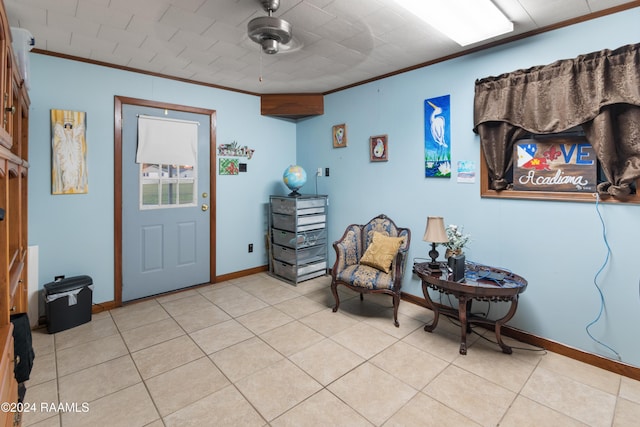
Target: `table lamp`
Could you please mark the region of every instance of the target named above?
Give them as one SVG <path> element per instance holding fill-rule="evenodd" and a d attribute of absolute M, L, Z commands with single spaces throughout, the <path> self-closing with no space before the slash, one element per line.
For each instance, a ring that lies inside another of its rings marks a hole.
<path fill-rule="evenodd" d="M 436 248 L 436 244 L 441 243 L 447 243 L 449 240 L 446 233 L 444 225 L 443 217 L 428 217 L 425 231 L 423 241 L 431 242 L 432 248 L 428 254 L 431 259 L 429 266 L 430 269 L 439 269 L 440 265 L 436 260 L 438 258 L 439 254 Z"/>

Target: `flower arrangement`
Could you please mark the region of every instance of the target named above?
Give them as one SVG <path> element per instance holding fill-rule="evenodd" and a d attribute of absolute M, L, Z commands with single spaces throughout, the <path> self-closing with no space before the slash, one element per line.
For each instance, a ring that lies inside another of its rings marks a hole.
<path fill-rule="evenodd" d="M 459 227 L 452 224 L 447 226 L 445 230 L 449 241 L 443 244 L 447 249 L 447 253 L 454 254 L 460 254 L 465 246 L 470 240 L 471 236 L 470 234 L 463 234 L 463 226 Z"/>

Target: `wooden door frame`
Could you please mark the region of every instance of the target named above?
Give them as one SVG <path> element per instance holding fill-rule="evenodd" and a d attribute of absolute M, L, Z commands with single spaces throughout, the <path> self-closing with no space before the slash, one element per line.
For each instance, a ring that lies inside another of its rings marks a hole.
<path fill-rule="evenodd" d="M 216 110 L 207 109 L 126 97 L 115 95 L 114 100 L 114 262 L 114 303 L 117 307 L 122 306 L 122 286 L 123 282 L 122 271 L 122 225 L 123 221 L 122 214 L 122 109 L 124 104 L 146 107 L 171 110 L 206 115 L 210 116 L 210 186 L 209 190 L 210 198 L 210 207 L 208 211 L 210 216 L 210 274 L 209 281 L 214 284 L 216 276 L 216 187 L 215 174 L 216 146 Z"/>

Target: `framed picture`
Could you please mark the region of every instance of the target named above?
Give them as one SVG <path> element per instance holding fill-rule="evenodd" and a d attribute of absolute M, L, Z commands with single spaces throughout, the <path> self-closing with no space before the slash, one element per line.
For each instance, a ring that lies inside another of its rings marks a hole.
<path fill-rule="evenodd" d="M 425 136 L 424 140 L 425 158 L 425 177 L 434 177 L 451 178 L 451 156 L 450 95 L 445 95 L 429 99 L 424 101 L 424 120 Z"/>
<path fill-rule="evenodd" d="M 52 109 L 50 112 L 51 116 L 52 152 L 52 187 L 51 191 L 52 195 L 71 194 L 88 194 L 88 176 L 86 155 L 87 151 L 86 132 L 86 112 Z"/>
<path fill-rule="evenodd" d="M 219 175 L 238 175 L 239 171 L 239 159 L 235 158 L 219 158 Z"/>
<path fill-rule="evenodd" d="M 338 148 L 347 147 L 347 133 L 346 124 L 339 124 L 341 125 L 336 125 L 332 127 L 332 131 L 333 147 Z"/>
<path fill-rule="evenodd" d="M 370 144 L 370 161 L 375 162 L 384 161 L 388 161 L 388 140 L 387 135 L 379 135 L 370 137 L 369 146 Z"/>

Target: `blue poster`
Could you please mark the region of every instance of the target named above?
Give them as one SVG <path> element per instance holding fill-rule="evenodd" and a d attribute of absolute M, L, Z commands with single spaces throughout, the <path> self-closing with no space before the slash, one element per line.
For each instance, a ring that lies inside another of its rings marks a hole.
<path fill-rule="evenodd" d="M 424 144 L 425 148 L 425 177 L 440 177 L 451 178 L 451 162 L 450 99 L 450 95 L 446 95 L 425 100 L 424 105 L 425 140 Z"/>

